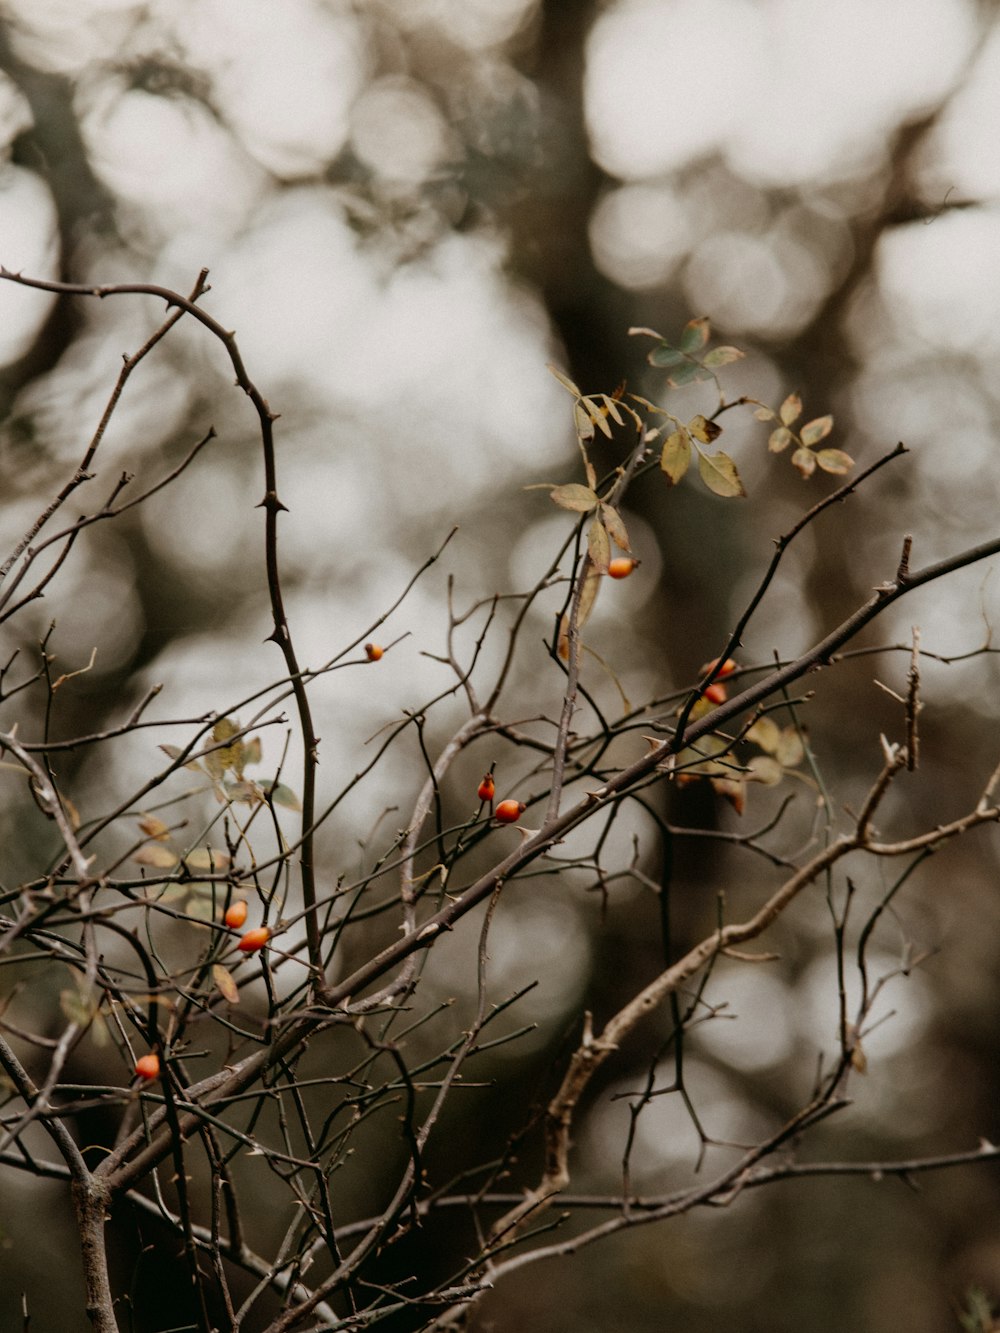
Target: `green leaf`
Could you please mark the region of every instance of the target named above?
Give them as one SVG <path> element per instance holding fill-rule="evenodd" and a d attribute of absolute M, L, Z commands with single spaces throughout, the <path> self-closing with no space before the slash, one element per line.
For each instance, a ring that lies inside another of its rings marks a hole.
<path fill-rule="evenodd" d="M 793 438 L 792 432 L 786 426 L 781 426 L 772 431 L 768 443 L 769 451 L 776 453 L 781 452 L 792 442 Z"/>
<path fill-rule="evenodd" d="M 577 483 L 570 483 L 565 485 L 554 487 L 550 493 L 551 500 L 559 506 L 570 511 L 584 513 L 589 512 L 595 508 L 599 502 L 598 497 L 592 489 Z"/>
<path fill-rule="evenodd" d="M 293 790 L 280 782 L 269 783 L 264 785 L 271 801 L 275 804 L 296 812 L 301 811 L 301 803 Z"/>
<path fill-rule="evenodd" d="M 687 428 L 690 434 L 704 444 L 711 444 L 721 435 L 722 429 L 717 423 L 706 418 L 699 413 L 689 421 Z"/>
<path fill-rule="evenodd" d="M 580 391 L 576 384 L 557 368 L 553 364 L 549 363 L 546 368 L 560 384 L 565 389 L 577 400 L 582 396 Z"/>
<path fill-rule="evenodd" d="M 814 472 L 816 465 L 816 457 L 809 449 L 802 447 L 796 449 L 791 458 L 792 465 L 799 471 L 803 478 L 809 478 Z"/>
<path fill-rule="evenodd" d="M 670 485 L 675 485 L 683 478 L 690 464 L 691 458 L 691 442 L 686 430 L 678 430 L 671 433 L 665 441 L 661 455 L 660 466 Z"/>
<path fill-rule="evenodd" d="M 854 460 L 844 451 L 832 448 L 817 451 L 816 460 L 819 467 L 828 473 L 836 475 L 846 475 L 854 465 Z"/>
<path fill-rule="evenodd" d="M 679 342 L 680 349 L 686 353 L 692 353 L 704 347 L 710 337 L 710 321 L 706 316 L 690 320 L 684 327 Z"/>
<path fill-rule="evenodd" d="M 780 419 L 783 425 L 788 426 L 798 419 L 801 414 L 803 404 L 800 396 L 796 393 L 792 393 L 783 402 L 780 409 Z"/>
<path fill-rule="evenodd" d="M 719 346 L 708 352 L 702 363 L 706 368 L 715 369 L 744 358 L 745 353 L 734 346 Z"/>
<path fill-rule="evenodd" d="M 699 382 L 712 378 L 712 374 L 696 361 L 687 361 L 672 372 L 668 379 L 668 384 L 676 389 L 692 383 Z"/>
<path fill-rule="evenodd" d="M 811 421 L 802 427 L 800 435 L 803 444 L 807 446 L 814 445 L 829 435 L 833 427 L 833 415 L 826 415 Z"/>
<path fill-rule="evenodd" d="M 589 526 L 587 536 L 588 552 L 595 568 L 604 574 L 607 570 L 610 558 L 610 540 L 607 531 L 599 518 L 595 517 Z"/>
<path fill-rule="evenodd" d="M 626 528 L 619 512 L 610 505 L 602 503 L 601 508 L 602 521 L 609 536 L 618 548 L 629 553 L 631 548 Z"/>
<path fill-rule="evenodd" d="M 686 360 L 684 353 L 664 341 L 647 355 L 647 360 L 650 365 L 658 367 L 670 367 L 679 365 Z"/>
<path fill-rule="evenodd" d="M 720 452 L 713 455 L 699 454 L 698 464 L 700 476 L 707 487 L 715 494 L 726 498 L 745 497 L 746 493 L 733 460 L 724 453 Z"/>

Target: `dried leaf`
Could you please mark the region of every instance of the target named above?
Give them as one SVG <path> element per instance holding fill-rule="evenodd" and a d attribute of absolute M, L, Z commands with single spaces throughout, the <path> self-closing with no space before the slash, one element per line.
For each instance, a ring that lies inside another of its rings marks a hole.
<path fill-rule="evenodd" d="M 219 963 L 215 963 L 212 968 L 213 979 L 217 988 L 227 1002 L 232 1005 L 238 1004 L 240 998 L 238 985 L 227 968 Z"/>
<path fill-rule="evenodd" d="M 589 415 L 591 420 L 608 438 L 612 438 L 612 431 L 606 419 L 607 414 L 589 397 L 583 396 L 579 401 Z"/>
<path fill-rule="evenodd" d="M 854 460 L 844 451 L 833 448 L 827 448 L 816 452 L 816 460 L 819 467 L 828 473 L 836 475 L 846 475 L 854 465 Z"/>
<path fill-rule="evenodd" d="M 813 473 L 816 466 L 816 457 L 808 448 L 799 447 L 793 454 L 791 460 L 793 466 L 799 471 L 803 478 L 809 478 Z"/>
<path fill-rule="evenodd" d="M 715 369 L 744 358 L 745 353 L 734 346 L 719 346 L 708 352 L 702 363 L 706 368 Z"/>
<path fill-rule="evenodd" d="M 173 760 L 179 759 L 183 752 L 179 747 L 169 744 L 162 744 L 158 747 Z M 199 761 L 195 760 L 191 760 L 184 763 L 183 768 L 200 773 L 204 771 Z"/>
<path fill-rule="evenodd" d="M 140 830 L 146 835 L 159 841 L 166 841 L 169 836 L 169 830 L 167 824 L 156 816 L 147 814 L 142 816 L 138 822 Z"/>
<path fill-rule="evenodd" d="M 575 512 L 586 513 L 594 509 L 599 502 L 596 493 L 590 488 L 577 483 L 571 483 L 554 487 L 549 494 L 554 503 L 565 509 Z"/>
<path fill-rule="evenodd" d="M 773 752 L 778 761 L 786 768 L 793 768 L 802 762 L 804 755 L 804 747 L 801 736 L 795 727 L 787 727 L 781 731 L 778 743 Z"/>
<path fill-rule="evenodd" d="M 243 760 L 245 765 L 256 765 L 261 761 L 262 753 L 261 741 L 259 736 L 254 736 L 245 741 Z"/>
<path fill-rule="evenodd" d="M 663 341 L 662 335 L 656 331 L 644 326 L 631 326 L 628 330 L 628 336 L 648 336 Z"/>
<path fill-rule="evenodd" d="M 582 630 L 590 616 L 602 581 L 602 575 L 592 566 L 588 569 L 580 596 L 577 619 L 578 630 Z M 569 660 L 569 624 L 568 617 L 565 613 L 561 618 L 557 648 L 558 654 L 563 661 Z"/>
<path fill-rule="evenodd" d="M 594 438 L 594 426 L 588 415 L 578 401 L 574 406 L 573 413 L 576 432 L 580 441 L 586 441 Z"/>
<path fill-rule="evenodd" d="M 781 782 L 783 775 L 782 765 L 774 758 L 768 755 L 756 755 L 748 763 L 747 780 L 757 782 L 767 786 L 773 786 Z"/>
<path fill-rule="evenodd" d="M 715 494 L 726 498 L 745 497 L 746 493 L 733 460 L 724 453 L 720 452 L 710 456 L 699 453 L 698 463 L 700 476 L 707 487 Z"/>
<path fill-rule="evenodd" d="M 680 349 L 687 354 L 700 350 L 708 341 L 710 334 L 710 321 L 706 316 L 690 320 L 684 327 L 679 342 Z"/>
<path fill-rule="evenodd" d="M 624 426 L 624 420 L 617 405 L 617 397 L 606 395 L 601 395 L 605 410 L 615 422 L 618 426 Z"/>
<path fill-rule="evenodd" d="M 746 739 L 754 743 L 769 754 L 775 754 L 781 740 L 781 730 L 772 718 L 764 716 L 758 719 L 749 729 L 746 734 Z"/>
<path fill-rule="evenodd" d="M 610 559 L 610 541 L 608 532 L 599 518 L 595 517 L 588 527 L 587 540 L 588 552 L 593 565 L 602 573 L 606 573 Z"/>
<path fill-rule="evenodd" d="M 619 512 L 611 505 L 602 502 L 601 509 L 602 521 L 610 538 L 620 550 L 630 552 L 631 548 L 626 528 Z"/>
<path fill-rule="evenodd" d="M 132 855 L 132 860 L 139 864 L 156 868 L 167 869 L 175 867 L 178 863 L 179 858 L 176 852 L 158 842 L 154 842 L 145 845 Z"/>
<path fill-rule="evenodd" d="M 787 427 L 783 426 L 774 430 L 769 437 L 768 444 L 768 450 L 774 453 L 782 452 L 792 441 L 794 437 L 791 431 Z"/>
<path fill-rule="evenodd" d="M 577 400 L 582 396 L 580 390 L 572 380 L 551 363 L 548 363 L 546 368 L 560 384 L 565 389 Z"/>
<path fill-rule="evenodd" d="M 784 401 L 779 409 L 780 419 L 783 425 L 788 426 L 798 419 L 801 414 L 803 405 L 801 397 L 796 393 L 791 393 Z"/>
<path fill-rule="evenodd" d="M 224 784 L 225 792 L 229 800 L 238 801 L 244 801 L 251 804 L 259 804 L 263 797 L 262 791 L 258 784 L 253 781 L 241 780 L 236 782 L 229 781 Z"/>
<path fill-rule="evenodd" d="M 706 418 L 701 413 L 689 420 L 687 428 L 689 433 L 704 444 L 711 444 L 721 435 L 722 429 L 717 423 Z"/>
<path fill-rule="evenodd" d="M 184 857 L 186 865 L 194 870 L 211 872 L 225 870 L 230 864 L 230 857 L 225 851 L 209 846 L 196 847 Z"/>
<path fill-rule="evenodd" d="M 686 430 L 678 430 L 671 433 L 665 441 L 661 455 L 660 466 L 670 485 L 675 485 L 683 478 L 690 464 L 691 458 L 691 442 Z"/>
<path fill-rule="evenodd" d="M 754 416 L 758 421 L 767 422 L 775 419 L 775 415 L 771 409 L 763 405 L 759 405 L 754 412 Z"/>
<path fill-rule="evenodd" d="M 721 796 L 728 800 L 738 815 L 744 814 L 746 794 L 746 786 L 744 781 L 728 777 L 724 778 L 711 778 L 711 785 L 716 794 Z"/>
<path fill-rule="evenodd" d="M 831 433 L 833 426 L 833 418 L 831 414 L 815 419 L 803 426 L 800 432 L 802 443 L 807 446 L 812 446 L 819 442 Z"/>

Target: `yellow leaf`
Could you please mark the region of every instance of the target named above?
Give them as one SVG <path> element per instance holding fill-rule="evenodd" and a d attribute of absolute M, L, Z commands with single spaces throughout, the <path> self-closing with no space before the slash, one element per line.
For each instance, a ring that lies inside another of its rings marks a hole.
<path fill-rule="evenodd" d="M 717 423 L 706 418 L 702 414 L 698 414 L 689 421 L 687 429 L 692 436 L 705 444 L 711 444 L 721 435 L 722 429 Z"/>
<path fill-rule="evenodd" d="M 715 494 L 726 498 L 745 497 L 746 493 L 734 462 L 727 454 L 720 452 L 713 455 L 699 454 L 698 464 L 700 476 L 707 487 Z"/>
<path fill-rule="evenodd" d="M 670 485 L 675 485 L 683 478 L 690 464 L 691 456 L 691 442 L 686 430 L 676 430 L 669 435 L 664 443 L 661 455 L 660 466 Z"/>
<path fill-rule="evenodd" d="M 801 397 L 796 393 L 792 393 L 783 402 L 780 409 L 780 419 L 783 425 L 787 426 L 792 424 L 801 414 L 803 405 Z"/>
<path fill-rule="evenodd" d="M 803 444 L 807 446 L 813 446 L 831 433 L 833 426 L 833 415 L 826 415 L 811 421 L 802 427 L 800 435 Z"/>

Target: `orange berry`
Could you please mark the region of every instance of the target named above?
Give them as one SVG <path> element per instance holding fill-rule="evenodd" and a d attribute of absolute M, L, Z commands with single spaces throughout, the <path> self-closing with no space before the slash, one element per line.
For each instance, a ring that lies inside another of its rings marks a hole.
<path fill-rule="evenodd" d="M 492 802 L 495 792 L 495 784 L 494 779 L 491 773 L 487 773 L 483 778 L 477 790 L 478 799 L 482 802 Z"/>
<path fill-rule="evenodd" d="M 224 916 L 225 925 L 233 929 L 237 929 L 243 926 L 247 918 L 248 908 L 246 900 L 238 899 L 231 903 Z"/>
<path fill-rule="evenodd" d="M 379 645 L 373 642 L 369 642 L 364 645 L 364 649 L 369 661 L 375 662 L 380 660 L 384 654 L 384 649 Z"/>
<path fill-rule="evenodd" d="M 709 685 L 703 692 L 703 697 L 709 701 L 717 705 L 722 703 L 727 699 L 728 693 L 726 687 L 720 682 L 716 681 Z"/>
<path fill-rule="evenodd" d="M 517 822 L 526 807 L 523 803 L 513 800 L 505 800 L 498 805 L 494 813 L 496 820 L 501 823 L 510 824 Z"/>
<path fill-rule="evenodd" d="M 238 948 L 241 952 L 248 954 L 257 952 L 265 946 L 271 937 L 271 931 L 266 925 L 248 930 L 239 941 Z"/>
<path fill-rule="evenodd" d="M 609 576 L 614 579 L 623 579 L 628 577 L 637 567 L 640 562 L 630 557 L 618 557 L 610 560 L 607 571 Z"/>
<path fill-rule="evenodd" d="M 136 1062 L 134 1069 L 135 1074 L 142 1079 L 150 1082 L 160 1078 L 160 1062 L 157 1053 L 149 1053 L 139 1058 Z"/>
<path fill-rule="evenodd" d="M 718 677 L 725 677 L 731 674 L 738 669 L 739 665 L 735 660 L 728 658 L 719 665 L 720 659 L 716 658 L 704 664 L 700 669 L 700 674 L 705 675 L 715 670 Z"/>

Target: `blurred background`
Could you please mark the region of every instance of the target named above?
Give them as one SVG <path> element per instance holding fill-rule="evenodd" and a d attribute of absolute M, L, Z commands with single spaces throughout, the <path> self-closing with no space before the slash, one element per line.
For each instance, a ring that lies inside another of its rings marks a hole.
<path fill-rule="evenodd" d="M 801 537 L 747 635 L 741 662 L 800 652 L 895 572 L 903 533 L 913 533 L 915 567 L 996 535 L 1000 398 L 1000 8 L 966 0 L 336 0 L 1 0 L 0 18 L 0 264 L 27 274 L 86 283 L 156 282 L 187 292 L 208 267 L 207 309 L 236 333 L 247 367 L 276 413 L 285 602 L 302 661 L 319 666 L 368 627 L 456 523 L 460 532 L 380 635 L 408 635 L 368 677 L 340 671 L 315 686 L 325 792 L 349 782 L 367 737 L 453 682 L 442 664 L 446 578 L 454 578 L 457 604 L 534 585 L 572 525 L 532 483 L 581 480 L 568 397 L 544 368 L 552 360 L 587 391 L 633 390 L 663 402 L 667 386 L 628 327 L 649 325 L 670 337 L 695 315 L 748 355 L 722 372 L 725 389 L 776 405 L 797 390 L 808 417 L 834 413 L 833 443 L 865 466 L 903 440 L 912 452 Z M 49 595 L 4 627 L 0 658 L 33 654 L 50 621 L 60 671 L 95 663 L 61 698 L 52 725 L 60 736 L 101 730 L 161 681 L 164 718 L 219 711 L 280 676 L 263 578 L 261 468 L 254 419 L 217 344 L 185 320 L 131 381 L 72 512 L 99 504 L 122 469 L 149 485 L 214 424 L 219 437 L 178 481 L 116 525 L 90 530 Z M 988 1166 L 899 1181 L 829 1180 L 785 1184 L 509 1278 L 482 1308 L 483 1330 L 759 1330 L 955 1330 L 975 1288 L 1000 1301 L 997 1171 Z M 966 1149 L 1000 1132 L 997 835 L 981 831 L 918 869 L 878 937 L 877 968 L 892 973 L 909 949 L 932 953 L 922 968 L 893 980 L 851 1111 L 827 1123 L 807 1147 L 814 1158 L 895 1158 Z M 839 479 L 800 479 L 751 417 L 725 424 L 750 500 L 723 502 L 694 484 L 635 488 L 625 513 L 643 567 L 626 585 L 603 591 L 587 636 L 635 702 L 685 686 L 721 647 L 783 532 Z M 617 882 L 606 911 L 578 872 L 545 890 L 515 884 L 496 923 L 492 965 L 498 994 L 538 979 L 514 1016 L 538 1028 L 486 1071 L 497 1082 L 448 1127 L 470 1162 L 503 1148 L 588 1007 L 601 1021 L 659 966 L 655 897 L 640 881 Z M 148 298 L 64 302 L 0 285 L 0 548 L 9 551 L 81 459 L 121 364 L 163 316 Z M 808 1095 L 818 1053 L 836 1050 L 836 985 L 826 904 L 817 896 L 777 930 L 780 968 L 720 967 L 709 994 L 732 1018 L 699 1027 L 689 1051 L 687 1085 L 709 1135 L 732 1142 L 771 1132 Z M 885 828 L 899 836 L 966 811 L 1000 758 L 997 667 L 986 653 L 924 666 L 923 767 L 885 807 Z M 908 659 L 898 652 L 822 674 L 805 721 L 838 810 L 859 803 L 880 763 L 879 731 L 901 740 L 901 709 L 871 678 L 901 689 Z M 12 1327 L 26 1289 L 38 1328 L 83 1329 L 67 1213 L 37 1184 L 6 1176 L 0 1207 L 0 1321 Z M 955 658 L 987 645 L 1000 608 L 996 574 L 979 565 L 898 603 L 864 642 L 905 645 L 915 624 L 928 651 Z M 616 1191 L 630 1102 L 670 1025 L 667 1016 L 611 1067 L 576 1138 L 577 1189 Z M 759 900 L 775 873 L 732 848 L 678 840 L 674 866 L 678 948 L 712 927 L 720 888 L 737 911 Z M 321 832 L 328 879 L 353 865 L 380 812 L 411 806 L 422 775 L 414 750 L 394 750 Z M 691 1179 L 699 1142 L 683 1104 L 665 1096 L 641 1116 L 632 1166 L 635 1188 L 655 1193 Z M 158 762 L 148 732 L 101 753 L 70 758 L 62 775 L 85 818 L 112 806 Z M 551 710 L 562 680 L 544 648 L 562 593 L 540 598 L 505 705 L 509 718 Z M 0 814 L 7 883 L 38 863 L 31 808 L 12 787 Z M 476 922 L 427 975 L 427 993 L 472 993 Z M 735 830 L 741 823 L 698 788 L 656 798 L 674 823 Z M 500 796 L 531 794 L 528 760 L 479 749 L 463 771 L 471 784 L 497 758 Z M 345 1175 L 344 1220 L 367 1214 L 381 1186 Z M 418 1262 L 458 1265 L 467 1241 L 457 1227 Z M 870 907 L 893 880 L 894 868 L 860 871 L 859 899 Z M 3 721 L 37 735 L 37 699 L 5 703 Z M 803 784 L 783 851 L 809 835 L 811 797 Z M 627 863 L 639 818 L 619 820 L 607 856 Z M 429 734 L 441 741 L 463 717 L 460 698 L 436 713 Z M 687 417 L 715 401 L 694 385 L 670 404 Z M 590 688 L 614 712 L 617 690 L 591 666 Z M 774 807 L 755 791 L 743 821 L 756 828 Z M 280 763 L 284 735 L 264 735 L 265 768 Z M 500 639 L 485 646 L 482 670 L 499 661 Z"/>

